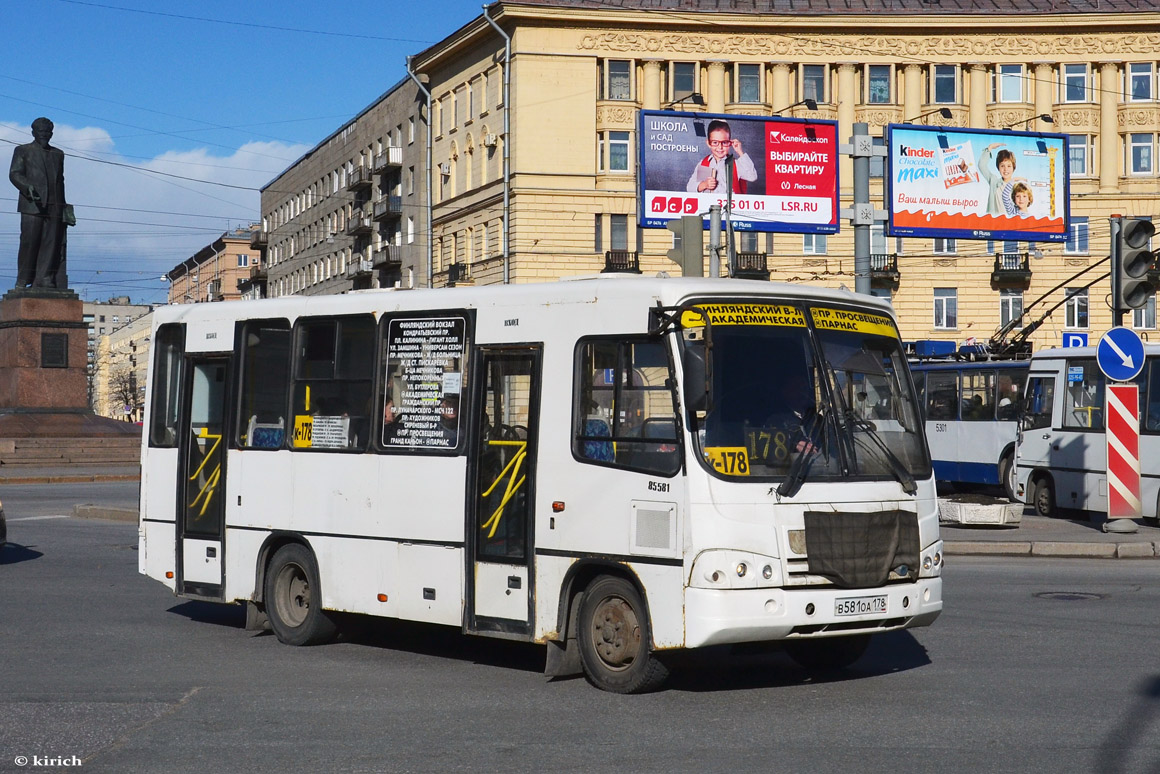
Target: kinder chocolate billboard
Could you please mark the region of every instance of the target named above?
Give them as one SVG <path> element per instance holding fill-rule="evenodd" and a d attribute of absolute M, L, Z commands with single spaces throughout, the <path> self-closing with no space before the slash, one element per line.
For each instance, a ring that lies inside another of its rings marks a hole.
<path fill-rule="evenodd" d="M 1066 136 L 1058 134 L 893 125 L 887 128 L 888 171 L 886 196 L 890 234 L 903 236 L 1064 242 L 1066 238 L 1069 213 L 1068 154 Z"/>
<path fill-rule="evenodd" d="M 671 218 L 700 213 L 707 221 L 710 205 L 726 206 L 728 188 L 732 184 L 732 223 L 736 230 L 813 233 L 836 233 L 838 229 L 838 202 L 837 123 L 832 121 L 694 113 L 641 111 L 640 118 L 640 222 L 644 227 L 663 228 Z"/>

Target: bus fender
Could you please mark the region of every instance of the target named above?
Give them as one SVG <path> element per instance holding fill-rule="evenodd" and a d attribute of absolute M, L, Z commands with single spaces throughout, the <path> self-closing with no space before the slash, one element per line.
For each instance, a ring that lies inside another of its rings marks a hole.
<path fill-rule="evenodd" d="M 601 575 L 612 575 L 624 578 L 636 587 L 645 605 L 644 616 L 649 617 L 647 596 L 636 574 L 626 564 L 609 560 L 598 559 L 575 561 L 568 570 L 562 583 L 557 620 L 557 638 L 548 640 L 545 674 L 550 677 L 567 677 L 583 675 L 579 647 L 577 642 L 578 616 L 585 590 L 592 580 Z"/>

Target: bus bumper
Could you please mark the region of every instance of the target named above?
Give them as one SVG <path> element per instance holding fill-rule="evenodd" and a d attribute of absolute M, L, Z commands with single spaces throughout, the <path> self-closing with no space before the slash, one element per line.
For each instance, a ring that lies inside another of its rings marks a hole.
<path fill-rule="evenodd" d="M 930 625 L 942 611 L 941 577 L 929 577 L 912 584 L 898 584 L 878 589 L 836 589 L 829 587 L 734 589 L 686 588 L 686 629 L 685 646 L 690 648 L 721 644 L 756 642 L 806 637 L 877 632 Z M 861 599 L 869 603 L 870 598 L 886 596 L 886 612 L 857 615 L 837 615 L 839 600 Z"/>

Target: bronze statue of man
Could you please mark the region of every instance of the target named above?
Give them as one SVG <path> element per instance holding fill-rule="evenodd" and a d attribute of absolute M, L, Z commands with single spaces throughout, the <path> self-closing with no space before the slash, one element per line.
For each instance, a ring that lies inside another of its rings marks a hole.
<path fill-rule="evenodd" d="M 17 209 L 21 214 L 21 229 L 16 287 L 58 288 L 58 277 L 64 278 L 61 269 L 64 248 L 66 207 L 64 184 L 64 153 L 48 144 L 55 126 L 48 118 L 40 117 L 31 122 L 34 142 L 18 146 L 13 150 L 9 179 L 19 192 Z"/>

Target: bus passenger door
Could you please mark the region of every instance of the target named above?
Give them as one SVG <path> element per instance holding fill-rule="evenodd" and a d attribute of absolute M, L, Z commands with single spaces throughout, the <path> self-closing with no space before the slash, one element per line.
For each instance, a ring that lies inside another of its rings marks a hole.
<path fill-rule="evenodd" d="M 541 356 L 540 347 L 477 348 L 472 384 L 473 398 L 469 421 L 475 422 L 468 476 L 472 500 L 468 510 L 467 630 L 484 633 L 527 634 L 530 630 L 533 594 L 532 580 L 534 505 Z"/>
<path fill-rule="evenodd" d="M 179 483 L 178 536 L 179 541 L 177 593 L 209 598 L 221 598 L 223 594 L 226 436 L 226 401 L 228 393 L 228 359 L 220 358 L 193 358 L 188 363 L 183 408 L 184 421 L 181 430 L 182 477 Z"/>

